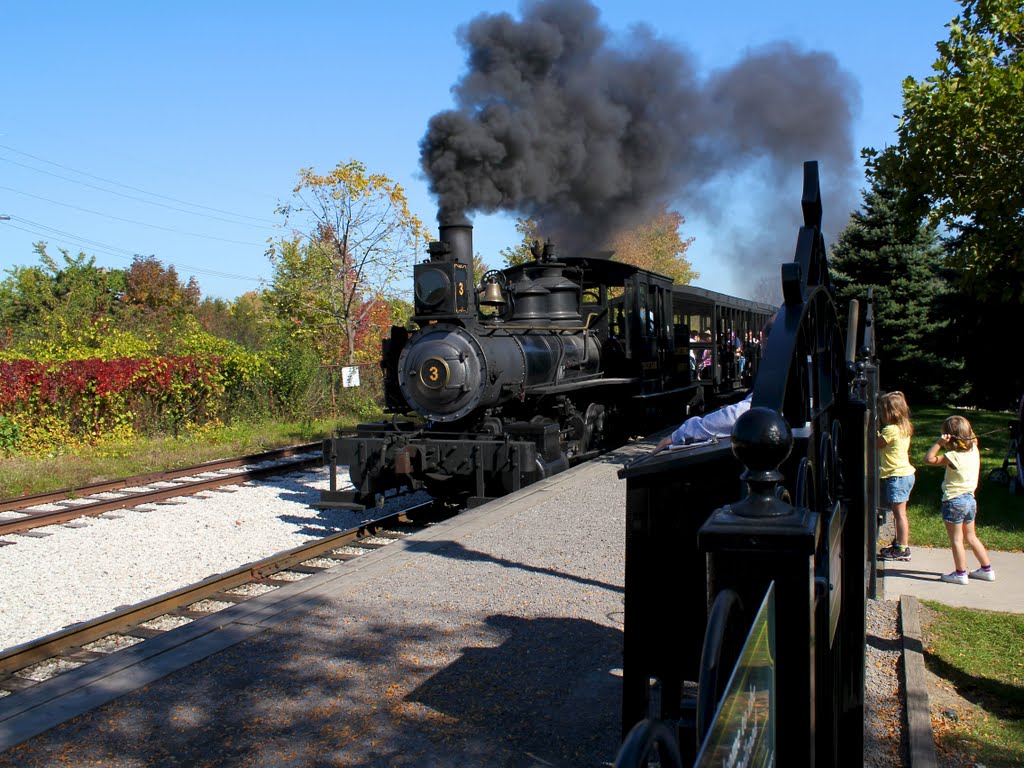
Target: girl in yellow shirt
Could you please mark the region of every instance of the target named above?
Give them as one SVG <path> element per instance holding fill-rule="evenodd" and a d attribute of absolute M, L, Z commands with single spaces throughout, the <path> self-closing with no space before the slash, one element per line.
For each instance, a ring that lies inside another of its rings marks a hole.
<path fill-rule="evenodd" d="M 928 450 L 925 457 L 926 464 L 945 467 L 945 475 L 942 485 L 943 494 L 941 508 L 943 519 L 951 545 L 955 570 L 940 577 L 945 582 L 967 585 L 970 578 L 988 581 L 995 581 L 995 572 L 992 568 L 987 550 L 977 536 L 975 526 L 977 507 L 974 492 L 978 484 L 980 469 L 980 455 L 976 437 L 968 420 L 960 415 L 945 419 L 940 437 Z M 964 542 L 971 548 L 981 567 L 968 573 Z M 947 452 L 939 456 L 944 448 Z"/>
<path fill-rule="evenodd" d="M 879 400 L 878 415 L 883 426 L 876 438 L 876 445 L 880 452 L 880 472 L 882 501 L 890 506 L 895 523 L 896 537 L 892 544 L 880 550 L 879 557 L 884 560 L 910 561 L 909 530 L 907 506 L 915 481 L 915 470 L 909 460 L 910 439 L 913 433 L 909 407 L 902 392 L 894 391 L 881 396 Z"/>

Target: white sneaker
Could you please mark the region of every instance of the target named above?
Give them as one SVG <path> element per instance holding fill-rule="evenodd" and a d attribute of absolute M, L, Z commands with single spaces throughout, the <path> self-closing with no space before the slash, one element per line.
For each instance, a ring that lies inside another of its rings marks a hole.
<path fill-rule="evenodd" d="M 995 570 L 991 568 L 987 571 L 980 568 L 969 573 L 970 578 L 978 579 L 988 581 L 994 581 L 996 578 Z"/>
<path fill-rule="evenodd" d="M 963 585 L 967 585 L 969 580 L 968 574 L 967 572 L 959 573 L 955 571 L 950 573 L 941 575 L 941 579 L 943 582 L 952 583 Z"/>

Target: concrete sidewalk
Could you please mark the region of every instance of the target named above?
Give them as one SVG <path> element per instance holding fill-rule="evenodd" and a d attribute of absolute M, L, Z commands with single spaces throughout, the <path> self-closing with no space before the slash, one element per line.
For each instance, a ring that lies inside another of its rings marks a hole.
<path fill-rule="evenodd" d="M 990 555 L 997 581 L 989 582 L 972 579 L 967 586 L 942 582 L 940 576 L 953 570 L 952 550 L 948 548 L 926 548 L 912 546 L 912 558 L 910 562 L 892 561 L 879 561 L 879 596 L 887 600 L 899 600 L 904 594 L 923 600 L 931 600 L 953 606 L 1024 614 L 1024 553 L 991 551 Z M 973 570 L 979 566 L 972 554 L 968 552 L 968 569 Z"/>

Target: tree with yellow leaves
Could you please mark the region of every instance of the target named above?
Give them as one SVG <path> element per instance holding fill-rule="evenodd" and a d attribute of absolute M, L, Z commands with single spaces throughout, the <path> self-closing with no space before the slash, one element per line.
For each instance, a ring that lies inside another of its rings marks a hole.
<path fill-rule="evenodd" d="M 412 263 L 429 237 L 420 219 L 410 212 L 403 188 L 385 175 L 368 173 L 364 164 L 353 159 L 320 176 L 312 168 L 302 169 L 290 202 L 277 207 L 290 234 L 270 243 L 267 253 L 274 267 L 270 296 L 282 316 L 294 323 L 295 335 L 302 336 L 316 348 L 325 364 L 356 363 L 359 341 L 378 334 L 367 334 L 370 325 L 380 325 L 385 332 L 390 323 L 381 321 L 381 310 L 395 294 L 398 279 L 411 273 Z"/>
<path fill-rule="evenodd" d="M 678 284 L 688 284 L 700 277 L 686 257 L 686 252 L 694 238 L 683 239 L 678 229 L 686 222 L 682 215 L 663 206 L 657 214 L 636 227 L 620 232 L 608 244 L 608 249 L 614 252 L 613 259 L 670 277 Z M 515 228 L 523 237 L 521 242 L 500 252 L 508 266 L 518 265 L 532 260 L 531 246 L 542 239 L 536 222 L 532 219 L 519 218 Z"/>
<path fill-rule="evenodd" d="M 686 252 L 693 241 L 693 237 L 683 239 L 679 231 L 685 220 L 682 215 L 663 206 L 657 214 L 639 226 L 619 233 L 608 245 L 614 252 L 613 259 L 672 278 L 676 284 L 686 285 L 700 277 L 686 257 Z"/>

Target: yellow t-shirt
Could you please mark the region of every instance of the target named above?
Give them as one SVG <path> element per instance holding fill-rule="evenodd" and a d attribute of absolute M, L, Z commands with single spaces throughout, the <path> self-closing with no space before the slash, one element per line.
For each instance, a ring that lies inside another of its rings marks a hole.
<path fill-rule="evenodd" d="M 973 493 L 977 487 L 980 473 L 980 455 L 976 446 L 972 446 L 970 451 L 948 451 L 945 456 L 952 466 L 946 466 L 944 479 L 941 486 L 943 493 L 942 500 L 946 501 L 967 493 Z"/>
<path fill-rule="evenodd" d="M 915 474 L 915 470 L 909 461 L 910 436 L 903 433 L 897 425 L 892 424 L 883 426 L 880 434 L 886 442 L 886 446 L 881 450 L 880 462 L 881 478 L 910 476 Z"/>

